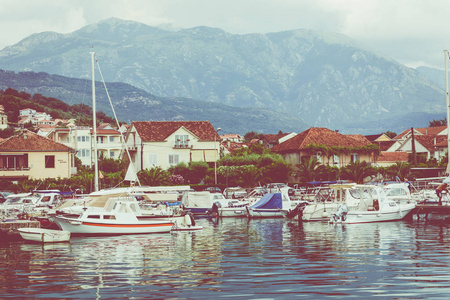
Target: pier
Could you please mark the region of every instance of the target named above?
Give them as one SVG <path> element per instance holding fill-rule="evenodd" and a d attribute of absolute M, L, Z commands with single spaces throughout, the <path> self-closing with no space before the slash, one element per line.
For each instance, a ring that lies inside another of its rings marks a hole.
<path fill-rule="evenodd" d="M 417 216 L 417 218 L 423 218 L 428 219 L 429 215 L 449 216 L 450 218 L 450 206 L 446 206 L 431 204 L 427 204 L 429 205 L 418 205 L 411 211 L 410 216 Z"/>
<path fill-rule="evenodd" d="M 3 240 L 8 240 L 20 238 L 20 235 L 17 229 L 22 228 L 40 228 L 40 223 L 39 221 L 27 220 L 14 220 L 10 221 L 6 221 L 0 222 L 0 239 Z"/>

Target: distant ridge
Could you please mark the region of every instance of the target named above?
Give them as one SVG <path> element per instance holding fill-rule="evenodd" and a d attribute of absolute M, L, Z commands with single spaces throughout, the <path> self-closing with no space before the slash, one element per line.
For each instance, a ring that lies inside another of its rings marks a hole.
<path fill-rule="evenodd" d="M 244 134 L 250 131 L 255 131 L 265 133 L 276 133 L 281 130 L 285 132 L 300 132 L 308 128 L 307 124 L 301 119 L 279 112 L 274 112 L 259 108 L 245 109 L 185 98 L 173 98 L 157 97 L 127 84 L 121 83 L 106 83 L 111 98 L 119 120 L 129 123 L 133 121 L 158 121 L 169 120 L 210 121 L 216 128 L 221 127 L 223 132 Z M 40 94 L 44 96 L 59 99 L 70 105 L 81 103 L 92 106 L 91 95 L 91 81 L 86 79 L 77 79 L 43 73 L 5 71 L 0 69 L 0 89 L 11 88 L 31 94 Z M 96 81 L 96 90 L 97 110 L 105 112 L 109 116 L 113 116 L 113 114 L 102 83 Z"/>
<path fill-rule="evenodd" d="M 89 47 L 93 46 L 107 81 L 128 83 L 151 94 L 172 99 L 179 98 L 204 100 L 215 104 L 211 106 L 200 105 L 205 109 L 220 108 L 219 104 L 243 108 L 262 108 L 285 115 L 295 116 L 293 120 L 303 120 L 311 126 L 321 126 L 346 132 L 358 129 L 364 133 L 373 133 L 386 130 L 401 131 L 410 127 L 426 127 L 429 116 L 445 114 L 444 93 L 442 87 L 430 81 L 421 73 L 361 47 L 344 35 L 302 29 L 262 34 L 231 34 L 217 28 L 199 27 L 170 31 L 135 22 L 113 18 L 87 26 L 68 34 L 49 32 L 34 34 L 18 43 L 0 51 L 0 66 L 6 70 L 44 72 L 76 78 L 89 78 Z M 182 118 L 193 117 L 182 111 L 177 111 Z M 388 124 L 397 124 L 397 128 L 387 128 Z M 412 114 L 418 117 L 412 120 L 407 117 Z M 297 128 L 298 124 L 291 124 L 290 128 Z M 234 125 L 234 120 L 223 120 Z M 202 111 L 197 111 L 195 116 L 200 116 Z M 221 118 L 232 117 L 228 113 Z M 380 120 L 392 121 L 380 123 Z"/>

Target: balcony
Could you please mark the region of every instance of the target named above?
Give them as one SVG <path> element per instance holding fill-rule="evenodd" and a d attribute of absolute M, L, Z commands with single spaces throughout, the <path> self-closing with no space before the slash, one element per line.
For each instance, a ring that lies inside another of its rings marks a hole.
<path fill-rule="evenodd" d="M 174 149 L 191 149 L 192 147 L 193 146 L 187 145 L 174 145 Z"/>
<path fill-rule="evenodd" d="M 11 168 L 0 168 L 0 171 L 28 171 L 31 169 L 28 167 L 15 167 Z"/>

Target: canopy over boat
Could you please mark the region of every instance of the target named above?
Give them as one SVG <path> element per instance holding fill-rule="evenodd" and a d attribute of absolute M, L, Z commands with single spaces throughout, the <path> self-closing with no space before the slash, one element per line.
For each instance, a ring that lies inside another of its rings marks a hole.
<path fill-rule="evenodd" d="M 267 194 L 266 194 L 259 200 L 254 204 L 249 207 L 249 208 L 258 209 L 273 209 L 282 208 L 282 194 L 280 193 L 269 193 Z"/>

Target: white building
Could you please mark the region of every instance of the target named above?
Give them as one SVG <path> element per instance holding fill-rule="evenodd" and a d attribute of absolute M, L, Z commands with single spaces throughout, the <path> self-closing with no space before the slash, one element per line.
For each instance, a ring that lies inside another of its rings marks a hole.
<path fill-rule="evenodd" d="M 220 138 L 211 123 L 207 121 L 150 121 L 148 122 L 133 122 L 127 134 L 126 144 L 130 152 L 132 163 L 136 172 L 144 169 L 149 169 L 155 166 L 159 166 L 165 169 L 183 162 L 187 163 L 194 161 L 214 162 L 220 157 L 218 153 Z"/>

